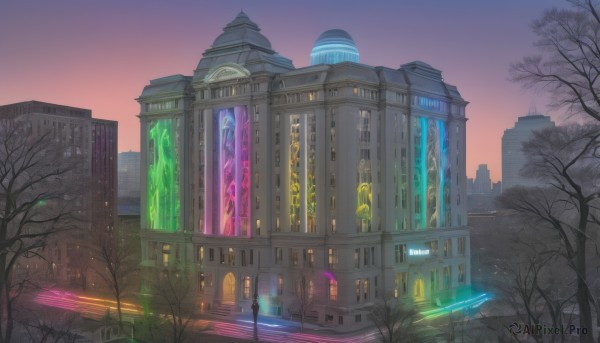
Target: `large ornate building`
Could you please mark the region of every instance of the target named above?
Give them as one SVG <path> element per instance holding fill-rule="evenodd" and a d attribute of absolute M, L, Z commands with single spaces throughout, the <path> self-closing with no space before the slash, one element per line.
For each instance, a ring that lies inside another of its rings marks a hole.
<path fill-rule="evenodd" d="M 319 37 L 312 51 L 311 66 L 295 69 L 290 60 L 276 53 L 257 25 L 241 12 L 205 52 L 192 76 L 174 75 L 150 81 L 138 99 L 141 106 L 141 230 L 143 265 L 149 268 L 179 267 L 192 271 L 198 310 L 249 312 L 256 283 L 262 313 L 286 317 L 297 315 L 303 292 L 307 295 L 309 317 L 323 324 L 345 327 L 367 322 L 366 313 L 377 297 L 394 296 L 411 303 L 443 306 L 470 289 L 469 233 L 466 226 L 465 131 L 465 102 L 455 87 L 444 82 L 440 71 L 420 61 L 404 64 L 400 68 L 374 67 L 358 63 L 359 54 L 352 39 L 344 30 L 329 30 Z"/>

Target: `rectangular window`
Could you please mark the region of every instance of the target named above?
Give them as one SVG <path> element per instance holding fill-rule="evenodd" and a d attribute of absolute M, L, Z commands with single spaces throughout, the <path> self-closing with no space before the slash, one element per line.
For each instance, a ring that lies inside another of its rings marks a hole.
<path fill-rule="evenodd" d="M 448 257 L 452 256 L 452 246 L 451 239 L 448 239 L 444 241 L 444 257 Z"/>
<path fill-rule="evenodd" d="M 214 261 L 214 250 L 213 248 L 209 248 L 209 261 L 212 262 Z"/>
<path fill-rule="evenodd" d="M 364 284 L 363 288 L 364 294 L 363 292 L 364 298 L 362 298 L 366 301 L 370 300 L 369 299 L 369 279 L 364 279 Z"/>
<path fill-rule="evenodd" d="M 163 243 L 162 254 L 163 252 L 163 264 L 166 268 L 169 264 L 169 259 L 171 247 L 171 245 L 166 243 Z"/>
<path fill-rule="evenodd" d="M 437 240 L 435 241 L 431 241 L 425 242 L 425 246 L 430 250 L 430 256 L 434 256 L 433 257 L 437 256 L 438 252 L 438 242 Z"/>
<path fill-rule="evenodd" d="M 204 260 L 204 247 L 202 246 L 198 246 L 197 249 L 197 260 L 199 264 L 203 264 Z"/>
<path fill-rule="evenodd" d="M 406 244 L 395 245 L 395 260 L 396 264 L 402 263 L 406 262 L 407 258 L 407 253 Z"/>
<path fill-rule="evenodd" d="M 362 280 L 359 279 L 355 280 L 355 292 L 356 302 L 359 303 L 361 298 L 361 281 Z"/>
<path fill-rule="evenodd" d="M 233 248 L 228 248 L 228 263 L 230 266 L 234 266 L 235 264 L 235 253 Z"/>
<path fill-rule="evenodd" d="M 156 260 L 157 258 L 157 242 L 151 242 L 149 245 L 149 255 L 151 260 Z"/>
<path fill-rule="evenodd" d="M 463 263 L 458 266 L 459 275 L 458 276 L 458 282 L 462 284 L 465 283 L 466 279 L 466 271 L 465 264 Z"/>
<path fill-rule="evenodd" d="M 282 248 L 275 247 L 275 263 L 277 264 L 281 264 L 283 259 Z"/>
<path fill-rule="evenodd" d="M 376 298 L 378 298 L 378 278 L 376 275 L 374 278 L 374 283 L 373 281 L 375 295 L 373 296 Z"/>
<path fill-rule="evenodd" d="M 443 286 L 445 290 L 449 290 L 451 287 L 451 266 L 446 266 L 448 267 L 444 267 L 443 272 Z"/>
<path fill-rule="evenodd" d="M 360 248 L 356 249 L 355 248 L 354 256 L 355 268 L 360 268 Z"/>
<path fill-rule="evenodd" d="M 355 322 L 357 322 L 357 323 L 362 321 L 362 315 L 360 314 L 356 314 L 355 317 Z"/>
<path fill-rule="evenodd" d="M 220 264 L 224 264 L 225 262 L 225 256 L 223 248 L 219 248 L 219 252 L 220 258 L 219 260 Z"/>
<path fill-rule="evenodd" d="M 364 248 L 364 252 L 363 257 L 364 259 L 363 264 L 364 266 L 368 266 L 370 263 L 370 259 L 369 248 Z"/>
<path fill-rule="evenodd" d="M 290 251 L 290 264 L 293 266 L 298 266 L 298 250 L 294 248 L 291 248 Z"/>
<path fill-rule="evenodd" d="M 245 250 L 241 250 L 241 264 L 242 266 L 246 266 L 246 252 Z"/>
<path fill-rule="evenodd" d="M 333 218 L 331 224 L 331 229 L 332 233 L 335 233 L 336 231 L 336 220 L 337 219 Z"/>
<path fill-rule="evenodd" d="M 199 272 L 198 275 L 198 290 L 199 292 L 203 292 L 205 287 L 205 278 L 203 273 L 201 272 Z"/>
<path fill-rule="evenodd" d="M 249 254 L 249 264 L 252 265 L 253 265 L 254 259 L 253 249 L 250 249 Z"/>
<path fill-rule="evenodd" d="M 312 249 L 307 249 L 307 255 L 308 267 L 314 267 L 314 250 Z"/>
<path fill-rule="evenodd" d="M 371 264 L 374 265 L 375 265 L 375 247 L 371 247 Z"/>
<path fill-rule="evenodd" d="M 328 251 L 328 261 L 329 269 L 335 269 L 337 264 L 337 257 L 336 250 L 331 248 L 329 248 Z"/>
<path fill-rule="evenodd" d="M 283 276 L 282 274 L 278 274 L 277 277 L 277 295 L 281 296 L 282 294 L 283 296 L 283 289 L 284 283 Z"/>
<path fill-rule="evenodd" d="M 338 298 L 337 280 L 331 279 L 329 281 L 329 301 L 332 302 L 336 302 Z"/>
<path fill-rule="evenodd" d="M 249 276 L 247 276 L 244 278 L 243 287 L 243 299 L 247 300 L 250 299 L 250 294 L 251 280 Z"/>

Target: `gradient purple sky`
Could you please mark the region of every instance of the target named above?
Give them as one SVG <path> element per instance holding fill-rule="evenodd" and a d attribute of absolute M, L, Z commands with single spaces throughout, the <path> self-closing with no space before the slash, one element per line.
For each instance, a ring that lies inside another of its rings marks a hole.
<path fill-rule="evenodd" d="M 494 181 L 501 178 L 501 139 L 504 129 L 512 127 L 518 116 L 525 115 L 533 105 L 559 123 L 565 118 L 562 114 L 548 111 L 546 94 L 529 91 L 507 80 L 509 64 L 536 51 L 532 45 L 535 38 L 528 25 L 547 8 L 569 6 L 564 0 L 515 0 L 493 1 L 474 0 L 314 1 L 259 1 L 237 0 L 226 1 L 170 0 L 3 0 L 0 4 L 0 104 L 36 100 L 92 109 L 94 117 L 119 120 L 119 151 L 139 150 L 139 108 L 136 99 L 150 79 L 176 74 L 191 75 L 203 53 L 226 25 L 243 9 L 260 27 L 276 51 L 293 60 L 295 67 L 308 66 L 310 49 L 320 33 L 331 28 L 345 28 L 353 37 L 361 55 L 361 63 L 395 68 L 414 60 L 421 60 L 442 71 L 445 81 L 456 86 L 470 104 L 467 108 L 467 174 L 473 177 L 478 164 L 488 163 Z"/>

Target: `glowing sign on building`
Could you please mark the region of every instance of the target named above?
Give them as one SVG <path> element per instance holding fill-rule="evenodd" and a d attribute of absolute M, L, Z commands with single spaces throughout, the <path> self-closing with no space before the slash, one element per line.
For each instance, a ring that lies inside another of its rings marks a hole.
<path fill-rule="evenodd" d="M 213 114 L 213 123 L 215 142 L 213 153 L 213 176 L 219 180 L 213 190 L 213 202 L 216 206 L 214 207 L 213 218 L 217 221 L 219 230 L 217 234 L 227 236 L 250 236 L 250 177 L 251 173 L 250 158 L 250 126 L 249 117 L 245 106 L 235 106 L 237 107 L 216 110 Z M 210 228 L 206 228 L 207 233 L 211 232 Z"/>
<path fill-rule="evenodd" d="M 409 249 L 409 256 L 429 256 L 430 254 L 430 250 L 428 249 Z"/>
<path fill-rule="evenodd" d="M 159 119 L 149 122 L 147 137 L 147 193 L 146 202 L 147 224 L 149 228 L 159 230 L 174 232 L 179 229 L 179 215 L 180 209 L 179 186 L 179 148 L 177 131 L 179 119 Z"/>

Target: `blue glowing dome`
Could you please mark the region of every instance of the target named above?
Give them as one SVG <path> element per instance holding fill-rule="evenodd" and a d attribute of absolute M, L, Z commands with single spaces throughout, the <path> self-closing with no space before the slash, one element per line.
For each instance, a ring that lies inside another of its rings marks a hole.
<path fill-rule="evenodd" d="M 347 61 L 354 62 L 359 62 L 359 53 L 353 39 L 346 31 L 339 29 L 332 29 L 321 34 L 316 41 L 311 52 L 310 59 L 310 65 L 325 64 L 333 64 Z"/>

